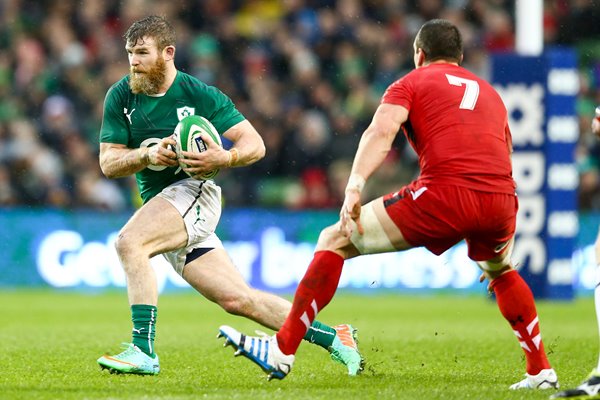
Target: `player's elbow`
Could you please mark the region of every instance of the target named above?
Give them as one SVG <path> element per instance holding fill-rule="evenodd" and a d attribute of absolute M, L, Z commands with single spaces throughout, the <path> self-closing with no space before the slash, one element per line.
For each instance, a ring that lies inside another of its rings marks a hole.
<path fill-rule="evenodd" d="M 371 143 L 377 143 L 379 148 L 384 148 L 390 150 L 393 142 L 398 132 L 398 129 L 395 129 L 391 126 L 384 126 L 375 124 L 371 124 L 364 133 L 363 136 L 364 140 Z"/>
<path fill-rule="evenodd" d="M 98 159 L 100 168 L 105 177 L 110 179 L 117 178 L 116 171 L 112 166 L 112 150 L 106 144 L 102 143 L 100 147 L 99 157 Z"/>
<path fill-rule="evenodd" d="M 102 171 L 105 177 L 109 179 L 114 179 L 119 177 L 118 175 L 112 172 L 108 169 L 101 168 Z"/>
<path fill-rule="evenodd" d="M 381 140 L 388 142 L 392 142 L 395 138 L 399 132 L 400 126 L 393 124 L 388 124 L 390 125 L 377 126 L 373 133 Z"/>
<path fill-rule="evenodd" d="M 106 178 L 113 179 L 118 177 L 114 170 L 110 167 L 106 160 L 101 157 L 99 162 L 101 171 Z"/>
<path fill-rule="evenodd" d="M 248 153 L 247 161 L 246 165 L 252 164 L 260 160 L 264 157 L 266 153 L 266 149 L 263 140 L 259 140 L 254 142 L 252 146 L 247 149 L 249 149 Z"/>
<path fill-rule="evenodd" d="M 265 143 L 261 141 L 257 147 L 256 152 L 256 161 L 257 161 L 265 157 L 266 153 L 266 148 L 264 144 Z"/>

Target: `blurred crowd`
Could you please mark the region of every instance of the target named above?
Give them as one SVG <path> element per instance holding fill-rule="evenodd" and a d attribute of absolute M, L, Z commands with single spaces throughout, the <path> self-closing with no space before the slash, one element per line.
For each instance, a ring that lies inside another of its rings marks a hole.
<path fill-rule="evenodd" d="M 132 22 L 149 14 L 165 15 L 175 26 L 178 36 L 176 67 L 225 92 L 262 135 L 267 148 L 266 158 L 251 167 L 221 171 L 216 179 L 223 188 L 225 205 L 244 207 L 326 208 L 339 206 L 355 149 L 384 91 L 389 84 L 412 69 L 412 40 L 423 21 L 433 18 L 447 18 L 459 26 L 465 38 L 465 66 L 486 79 L 489 75 L 489 52 L 514 50 L 514 0 L 79 0 L 1 0 L 0 5 L 0 205 L 16 205 L 123 210 L 139 207 L 140 200 L 132 178 L 109 180 L 103 177 L 98 165 L 98 134 L 101 124 L 103 99 L 108 87 L 129 72 L 122 34 Z M 580 196 L 582 207 L 600 209 L 600 147 L 589 131 L 594 106 L 600 103 L 600 1 L 596 0 L 548 0 L 544 2 L 544 38 L 547 45 L 567 44 L 576 46 L 580 55 L 582 89 L 578 109 L 581 125 L 581 141 L 577 152 L 582 180 Z M 412 179 L 418 172 L 415 157 L 400 134 L 391 154 L 367 185 L 367 197 L 389 191 Z"/>

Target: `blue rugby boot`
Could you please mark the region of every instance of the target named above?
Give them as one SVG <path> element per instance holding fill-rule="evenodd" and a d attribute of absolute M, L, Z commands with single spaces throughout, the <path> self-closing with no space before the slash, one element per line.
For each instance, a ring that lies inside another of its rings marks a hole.
<path fill-rule="evenodd" d="M 295 358 L 294 355 L 286 355 L 282 353 L 278 346 L 276 336 L 270 336 L 262 332 L 256 331 L 261 336 L 255 337 L 251 336 L 247 336 L 229 326 L 224 325 L 219 328 L 218 338 L 225 337 L 224 347 L 231 345 L 236 349 L 235 356 L 241 355 L 249 359 L 263 369 L 268 375 L 268 380 L 285 378 L 291 369 Z"/>

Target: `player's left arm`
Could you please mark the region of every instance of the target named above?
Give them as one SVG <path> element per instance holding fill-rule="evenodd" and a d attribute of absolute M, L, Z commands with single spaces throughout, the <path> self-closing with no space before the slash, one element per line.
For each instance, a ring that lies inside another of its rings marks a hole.
<path fill-rule="evenodd" d="M 233 143 L 229 151 L 230 154 L 226 166 L 231 167 L 240 167 L 249 165 L 254 163 L 261 159 L 265 156 L 265 146 L 262 138 L 251 123 L 247 120 L 243 120 L 230 128 L 222 135 Z"/>
<path fill-rule="evenodd" d="M 242 167 L 252 164 L 265 156 L 265 147 L 262 138 L 248 120 L 244 120 L 229 128 L 222 136 L 233 142 L 232 147 L 228 150 L 224 149 L 213 141 L 208 135 L 204 134 L 200 135 L 207 147 L 203 153 L 183 152 L 183 157 L 180 161 L 191 166 L 185 172 L 205 171 L 209 171 L 215 168 L 221 168 Z"/>

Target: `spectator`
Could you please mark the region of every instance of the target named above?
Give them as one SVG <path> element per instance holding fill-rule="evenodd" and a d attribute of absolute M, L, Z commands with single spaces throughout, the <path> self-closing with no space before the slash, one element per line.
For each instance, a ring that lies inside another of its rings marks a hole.
<path fill-rule="evenodd" d="M 148 13 L 162 14 L 173 20 L 179 33 L 177 63 L 185 71 L 221 88 L 266 136 L 267 158 L 241 172 L 241 179 L 232 179 L 226 172 L 219 175 L 225 200 L 235 206 L 256 206 L 297 207 L 307 182 L 316 183 L 312 171 L 317 167 L 326 178 L 334 164 L 341 164 L 354 153 L 360 133 L 365 129 L 381 95 L 393 78 L 411 69 L 412 37 L 425 19 L 441 17 L 451 20 L 465 33 L 465 65 L 486 79 L 489 74 L 488 52 L 514 50 L 514 3 L 506 0 L 426 0 L 412 1 L 380 0 L 372 2 L 353 0 L 288 1 L 258 0 L 237 2 L 180 0 L 176 2 L 149 0 L 44 2 L 23 0 L 0 2 L 0 133 L 0 165 L 9 171 L 2 176 L 3 198 L 15 205 L 106 208 L 108 204 L 89 202 L 82 187 L 103 187 L 102 176 L 88 184 L 84 180 L 97 174 L 96 166 L 86 165 L 84 158 L 96 159 L 103 98 L 108 87 L 128 72 L 121 39 L 125 28 L 134 20 Z M 581 57 L 583 86 L 580 109 L 584 129 L 588 104 L 600 103 L 600 57 L 598 13 L 593 1 L 544 1 L 545 44 L 577 44 Z M 596 160 L 600 155 L 583 129 L 578 153 L 583 163 L 581 206 L 600 209 L 600 182 Z M 45 174 L 15 148 L 21 140 L 29 140 L 51 166 Z M 409 181 L 416 171 L 413 155 L 406 153 L 404 143 L 399 142 L 395 155 L 409 172 L 395 176 L 397 187 Z M 109 207 L 136 207 L 140 200 L 129 179 L 116 181 L 116 187 L 126 203 Z M 322 136 L 322 143 L 311 149 L 304 135 Z M 24 137 L 15 131 L 15 125 L 26 127 Z M 27 179 L 34 179 L 43 186 L 35 188 Z M 290 190 L 275 190 L 281 184 Z M 330 192 L 333 202 L 341 200 Z M 7 145 L 11 153 L 7 159 Z"/>

